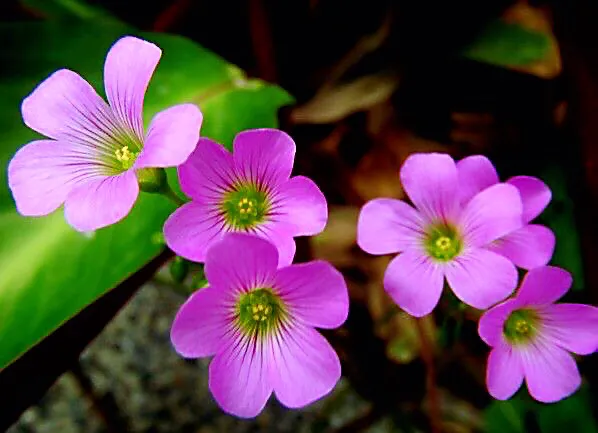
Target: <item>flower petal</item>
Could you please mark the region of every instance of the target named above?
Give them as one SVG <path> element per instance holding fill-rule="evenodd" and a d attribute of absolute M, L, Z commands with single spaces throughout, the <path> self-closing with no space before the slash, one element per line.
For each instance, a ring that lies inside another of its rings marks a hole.
<path fill-rule="evenodd" d="M 153 119 L 150 125 L 143 149 L 135 162 L 135 168 L 152 167 L 168 167 L 177 166 L 185 162 L 197 145 L 202 121 L 202 112 L 193 104 L 181 104 L 169 108 L 158 113 Z"/>
<path fill-rule="evenodd" d="M 168 247 L 178 255 L 192 261 L 200 262 L 204 262 L 206 258 L 206 254 L 211 245 L 222 238 L 227 232 L 224 220 L 213 206 L 194 201 L 185 204 L 173 212 L 166 221 L 164 225 L 164 236 Z"/>
<path fill-rule="evenodd" d="M 225 191 L 230 190 L 236 179 L 234 173 L 233 156 L 221 145 L 207 138 L 200 138 L 195 149 L 184 163 L 178 167 L 178 172 L 181 188 L 186 195 L 202 202 L 207 203 L 219 203 L 222 199 Z"/>
<path fill-rule="evenodd" d="M 455 163 L 451 157 L 446 154 L 431 153 L 425 154 L 411 154 L 405 161 L 400 171 L 400 178 L 404 189 L 416 208 L 432 221 L 450 221 L 455 217 L 459 203 L 458 186 L 458 176 Z"/>
<path fill-rule="evenodd" d="M 233 154 L 236 168 L 245 181 L 249 181 L 257 185 L 272 187 L 276 186 L 289 179 L 293 167 L 295 152 L 295 144 L 291 137 L 282 131 L 274 129 L 255 129 L 241 132 L 235 138 L 233 144 Z"/>
<path fill-rule="evenodd" d="M 510 315 L 519 305 L 516 299 L 510 299 L 502 303 L 493 307 L 484 313 L 480 318 L 478 326 L 478 333 L 483 341 L 490 346 L 493 347 L 500 345 L 503 340 L 503 334 L 504 324 Z"/>
<path fill-rule="evenodd" d="M 486 377 L 486 381 L 489 392 L 494 398 L 501 400 L 509 399 L 520 387 L 523 381 L 524 377 L 523 367 L 519 355 L 515 353 L 511 347 L 506 344 L 502 344 L 492 350 L 489 356 Z"/>
<path fill-rule="evenodd" d="M 489 159 L 481 155 L 473 155 L 460 160 L 456 164 L 458 172 L 459 182 L 459 191 L 461 198 L 461 203 L 465 204 L 481 191 L 499 182 L 499 178 L 495 168 Z"/>
<path fill-rule="evenodd" d="M 296 250 L 296 245 L 293 236 L 293 227 L 286 223 L 273 221 L 271 221 L 258 225 L 246 233 L 253 234 L 267 240 L 274 245 L 275 245 L 278 251 L 278 267 L 286 266 L 291 264 L 294 258 Z"/>
<path fill-rule="evenodd" d="M 293 317 L 306 325 L 324 328 L 335 328 L 341 325 L 347 319 L 349 303 L 348 290 L 343 275 L 327 262 L 321 261 L 312 261 L 308 263 L 294 265 L 283 268 L 278 271 L 275 278 L 275 286 L 283 300 L 290 310 Z"/>
<path fill-rule="evenodd" d="M 507 184 L 496 184 L 486 189 L 474 196 L 464 209 L 459 223 L 467 244 L 477 247 L 483 246 L 523 226 L 522 217 L 522 204 L 517 188 Z"/>
<path fill-rule="evenodd" d="M 552 304 L 564 295 L 570 289 L 572 282 L 572 277 L 570 273 L 560 268 L 549 266 L 542 266 L 531 270 L 526 274 L 521 283 L 520 288 L 517 294 L 517 299 L 524 305 L 540 306 Z"/>
<path fill-rule="evenodd" d="M 422 228 L 424 224 L 422 216 L 414 209 L 403 201 L 386 198 L 379 198 L 367 202 L 360 211 L 357 228 L 357 242 L 361 249 L 371 254 L 384 254 L 400 252 L 416 246 L 424 234 Z"/>
<path fill-rule="evenodd" d="M 486 309 L 509 296 L 516 288 L 518 276 L 515 266 L 507 259 L 493 252 L 483 249 L 473 248 L 466 251 L 453 261 L 447 264 L 445 272 L 449 285 L 457 297 L 466 304 L 479 309 Z"/>
<path fill-rule="evenodd" d="M 108 106 L 100 97 L 91 85 L 75 72 L 63 69 L 55 72 L 41 83 L 37 87 L 23 102 L 21 108 L 23 120 L 28 127 L 48 137 L 61 141 L 80 144 L 85 152 L 104 152 L 105 156 L 114 157 L 113 150 L 109 143 L 113 141 L 113 133 L 118 127 L 116 119 Z"/>
<path fill-rule="evenodd" d="M 538 216 L 547 206 L 551 199 L 551 190 L 547 185 L 538 178 L 527 176 L 517 176 L 510 179 L 506 182 L 517 187 L 520 193 L 523 206 L 523 219 L 525 223 L 529 222 Z"/>
<path fill-rule="evenodd" d="M 406 250 L 391 261 L 384 275 L 384 287 L 397 305 L 413 316 L 419 317 L 429 314 L 437 304 L 440 298 L 443 286 L 444 278 L 441 268 L 426 257 L 422 252 L 415 250 Z"/>
<path fill-rule="evenodd" d="M 161 50 L 154 44 L 131 36 L 127 36 L 120 39 L 112 46 L 107 55 L 104 67 L 104 79 L 106 95 L 113 111 L 121 124 L 126 126 L 140 138 L 144 138 L 143 119 L 143 106 L 144 96 L 152 76 L 161 56 Z"/>
<path fill-rule="evenodd" d="M 216 354 L 209 367 L 209 388 L 220 407 L 226 412 L 242 418 L 251 418 L 257 416 L 263 409 L 273 389 L 270 370 L 269 348 L 266 347 L 268 340 L 264 339 L 251 339 L 238 335 L 227 344 L 222 352 Z"/>
<path fill-rule="evenodd" d="M 593 353 L 598 350 L 598 308 L 593 306 L 580 304 L 569 304 L 564 303 L 560 304 L 549 305 L 541 311 L 542 321 L 542 333 L 549 339 L 561 347 L 571 352 L 581 355 L 585 355 Z"/>
<path fill-rule="evenodd" d="M 549 403 L 555 402 L 567 397 L 576 391 L 581 383 L 581 378 L 575 362 L 571 355 L 561 348 L 555 345 L 551 345 L 541 339 L 536 339 L 537 341 L 519 349 L 527 385 L 531 396 L 540 402 Z"/>
<path fill-rule="evenodd" d="M 275 246 L 269 242 L 256 236 L 245 234 L 232 233 L 227 235 L 221 240 L 213 244 L 207 252 L 205 264 L 205 274 L 210 285 L 224 289 L 245 290 L 262 287 L 272 287 L 278 260 L 278 253 Z"/>
<path fill-rule="evenodd" d="M 509 259 L 517 266 L 524 269 L 531 269 L 545 265 L 549 262 L 553 255 L 555 244 L 555 237 L 552 231 L 548 228 L 544 226 L 532 224 L 528 224 L 512 232 L 488 245 L 488 249 L 498 253 Z"/>
<path fill-rule="evenodd" d="M 71 143 L 48 140 L 41 140 L 32 142 L 19 149 L 8 165 L 8 182 L 20 214 L 28 216 L 40 216 L 49 214 L 58 208 L 65 200 L 71 190 L 76 186 L 84 182 L 98 177 L 98 167 L 95 163 L 92 156 L 85 154 L 84 150 Z"/>
<path fill-rule="evenodd" d="M 77 186 L 68 194 L 65 204 L 65 216 L 68 223 L 77 230 L 82 232 L 95 230 L 115 223 L 124 218 L 131 210 L 139 193 L 139 188 L 136 176 L 132 169 L 118 175 L 94 179 Z"/>
<path fill-rule="evenodd" d="M 325 197 L 315 183 L 309 178 L 302 176 L 296 176 L 285 182 L 276 190 L 273 208 L 270 213 L 272 218 L 278 221 L 282 221 L 292 228 L 293 236 L 311 236 L 320 233 L 324 228 L 327 222 L 328 215 L 327 204 Z"/>
<path fill-rule="evenodd" d="M 227 297 L 227 292 L 217 287 L 207 287 L 196 292 L 183 304 L 177 313 L 171 328 L 171 341 L 176 351 L 182 356 L 188 358 L 194 358 L 210 356 L 216 354 L 224 339 L 228 323 L 228 307 L 235 302 Z"/>
<path fill-rule="evenodd" d="M 299 408 L 307 405 L 319 399 L 333 390 L 341 375 L 341 368 L 338 356 L 325 338 L 312 328 L 301 325 L 295 325 L 272 338 L 272 351 L 274 387 L 275 394 L 280 402 L 288 408 Z"/>

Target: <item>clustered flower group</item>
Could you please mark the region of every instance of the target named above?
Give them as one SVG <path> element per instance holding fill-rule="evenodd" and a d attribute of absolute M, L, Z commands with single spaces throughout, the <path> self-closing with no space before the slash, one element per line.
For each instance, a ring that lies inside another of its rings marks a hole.
<path fill-rule="evenodd" d="M 179 256 L 204 264 L 209 286 L 194 293 L 182 306 L 172 324 L 171 339 L 177 353 L 189 358 L 213 356 L 209 369 L 209 388 L 224 411 L 242 417 L 257 416 L 273 392 L 286 407 L 300 408 L 330 393 L 342 374 L 338 354 L 315 329 L 340 327 L 348 315 L 349 295 L 343 276 L 324 260 L 294 265 L 295 237 L 316 235 L 324 229 L 328 216 L 326 199 L 313 181 L 303 176 L 291 177 L 296 145 L 286 133 L 273 129 L 247 130 L 236 135 L 231 153 L 215 141 L 199 136 L 203 114 L 193 103 L 174 106 L 157 114 L 145 132 L 142 117 L 144 94 L 162 53 L 155 44 L 126 36 L 115 43 L 106 57 L 104 76 L 108 104 L 75 72 L 60 69 L 41 83 L 22 103 L 23 122 L 49 139 L 33 141 L 19 150 L 9 163 L 8 178 L 19 213 L 30 216 L 48 215 L 63 204 L 66 221 L 78 231 L 95 230 L 120 221 L 128 214 L 148 179 L 159 178 L 161 168 L 177 166 L 181 189 L 190 199 L 168 218 L 163 228 L 167 245 Z M 598 350 L 598 309 L 587 305 L 555 303 L 571 287 L 572 277 L 564 270 L 549 266 L 556 240 L 549 228 L 531 223 L 552 199 L 550 189 L 539 179 L 520 175 L 501 183 L 491 162 L 483 156 L 472 156 L 456 162 L 448 155 L 432 153 L 410 155 L 401 169 L 400 180 L 412 204 L 384 197 L 367 202 L 360 213 L 357 230 L 357 244 L 369 254 L 399 253 L 388 265 L 382 285 L 398 306 L 416 317 L 427 315 L 436 307 L 446 281 L 459 300 L 477 309 L 488 309 L 479 321 L 479 335 L 492 349 L 488 360 L 487 383 L 490 393 L 497 399 L 511 398 L 525 378 L 532 397 L 548 403 L 568 396 L 580 386 L 580 376 L 571 353 L 588 354 Z M 518 267 L 529 271 L 513 297 L 518 281 Z"/>

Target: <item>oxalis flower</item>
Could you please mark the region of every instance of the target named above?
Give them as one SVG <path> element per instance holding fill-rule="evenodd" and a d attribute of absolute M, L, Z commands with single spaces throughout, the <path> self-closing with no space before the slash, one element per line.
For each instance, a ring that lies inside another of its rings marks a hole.
<path fill-rule="evenodd" d="M 579 387 L 581 380 L 575 361 L 569 352 L 581 355 L 591 354 L 598 349 L 598 308 L 580 304 L 553 304 L 566 293 L 571 285 L 572 279 L 569 273 L 559 268 L 544 265 L 529 271 L 523 280 L 515 297 L 487 311 L 481 318 L 479 324 L 479 335 L 492 349 L 488 359 L 487 374 L 487 385 L 491 396 L 502 400 L 510 398 L 520 387 L 524 378 L 531 396 L 540 402 L 554 402 L 569 396 Z"/>
<path fill-rule="evenodd" d="M 215 399 L 224 411 L 240 417 L 254 417 L 260 412 L 273 392 L 281 403 L 290 408 L 302 407 L 329 393 L 340 378 L 341 370 L 338 356 L 326 340 L 313 328 L 336 328 L 344 322 L 348 313 L 348 291 L 342 275 L 327 262 L 317 261 L 284 267 L 277 270 L 278 254 L 276 247 L 266 240 L 247 234 L 229 234 L 211 247 L 206 256 L 205 271 L 209 286 L 193 294 L 179 310 L 172 326 L 171 335 L 172 342 L 179 355 L 190 358 L 214 356 L 209 367 L 209 387 Z"/>
<path fill-rule="evenodd" d="M 524 269 L 530 269 L 548 264 L 553 254 L 555 245 L 555 236 L 550 229 L 542 225 L 528 224 L 543 211 L 551 200 L 551 191 L 547 185 L 538 178 L 527 176 L 515 176 L 505 182 L 518 188 L 523 206 L 523 218 L 524 226 L 496 240 L 489 245 L 490 249 L 508 258 L 516 265 Z M 459 174 L 460 190 L 462 202 L 466 203 L 482 190 L 499 182 L 497 173 L 493 165 L 485 156 L 475 155 L 463 159 L 457 162 L 457 169 Z"/>
<path fill-rule="evenodd" d="M 19 213 L 28 216 L 41 216 L 51 213 L 64 203 L 66 221 L 78 231 L 91 231 L 114 223 L 125 217 L 131 209 L 139 193 L 138 175 L 152 175 L 150 168 L 175 166 L 185 161 L 196 145 L 203 115 L 194 104 L 177 105 L 158 113 L 152 121 L 146 135 L 142 116 L 144 95 L 162 51 L 154 44 L 132 37 L 124 37 L 116 42 L 108 52 L 104 67 L 105 88 L 109 105 L 98 95 L 91 85 L 75 72 L 65 69 L 55 72 L 39 85 L 22 103 L 22 116 L 26 125 L 50 139 L 32 141 L 18 151 L 9 164 L 8 179 Z"/>
<path fill-rule="evenodd" d="M 314 182 L 303 176 L 290 177 L 295 153 L 295 143 L 286 133 L 273 129 L 258 129 L 241 132 L 234 138 L 232 154 L 217 143 L 205 138 L 200 139 L 195 150 L 186 162 L 178 168 L 181 189 L 193 200 L 174 212 L 165 223 L 164 233 L 167 244 L 177 254 L 190 260 L 203 262 L 212 243 L 218 240 L 228 232 L 247 232 L 270 240 L 279 250 L 281 264 L 291 264 L 295 251 L 294 236 L 314 235 L 322 231 L 327 221 L 327 204 L 323 195 Z"/>
<path fill-rule="evenodd" d="M 369 201 L 362 209 L 358 221 L 357 242 L 364 251 L 373 254 L 401 253 L 389 263 L 384 278 L 384 287 L 396 303 L 410 314 L 419 317 L 431 312 L 440 299 L 445 277 L 456 296 L 467 304 L 482 310 L 504 299 L 516 288 L 517 272 L 513 262 L 491 250 L 491 243 L 522 226 L 522 202 L 517 188 L 508 184 L 493 185 L 476 194 L 466 203 L 461 202 L 458 170 L 453 159 L 445 154 L 412 154 L 401 167 L 400 176 L 403 187 L 416 209 L 401 200 L 382 198 Z"/>

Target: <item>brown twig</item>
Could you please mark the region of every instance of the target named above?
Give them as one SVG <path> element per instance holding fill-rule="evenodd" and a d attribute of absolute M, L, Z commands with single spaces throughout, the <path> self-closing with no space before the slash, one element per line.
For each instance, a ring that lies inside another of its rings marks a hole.
<path fill-rule="evenodd" d="M 417 319 L 415 321 L 421 344 L 421 355 L 426 367 L 426 383 L 429 415 L 432 433 L 441 433 L 441 417 L 439 397 L 436 386 L 436 375 L 434 361 L 434 355 L 433 346 L 424 327 L 424 319 Z"/>
<path fill-rule="evenodd" d="M 158 32 L 163 32 L 169 30 L 176 22 L 180 17 L 184 16 L 191 5 L 191 0 L 179 0 L 174 2 L 158 15 L 154 22 L 152 26 L 152 30 Z"/>

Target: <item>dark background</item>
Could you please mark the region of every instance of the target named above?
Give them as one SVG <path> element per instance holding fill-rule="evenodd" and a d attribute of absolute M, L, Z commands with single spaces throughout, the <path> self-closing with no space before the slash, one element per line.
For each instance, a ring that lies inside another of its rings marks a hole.
<path fill-rule="evenodd" d="M 422 328 L 406 320 L 385 317 L 396 314 L 377 283 L 387 260 L 369 257 L 355 247 L 351 230 L 360 205 L 381 194 L 401 198 L 403 194 L 396 176 L 401 163 L 413 151 L 447 151 L 457 158 L 476 153 L 488 154 L 504 180 L 514 174 L 538 175 L 553 187 L 556 197 L 540 221 L 549 224 L 567 215 L 579 239 L 583 287 L 567 295 L 568 301 L 598 304 L 598 3 L 589 1 L 531 1 L 526 3 L 545 18 L 556 44 L 557 66 L 548 61 L 543 72 L 479 63 L 461 54 L 485 29 L 517 2 L 512 1 L 392 1 L 349 2 L 340 0 L 136 1 L 97 0 L 89 2 L 144 30 L 181 34 L 216 52 L 253 76 L 278 84 L 294 96 L 297 105 L 283 108 L 279 113 L 281 128 L 289 132 L 299 144 L 295 172 L 311 176 L 326 194 L 331 207 L 330 225 L 319 241 L 298 243 L 298 260 L 323 257 L 342 270 L 351 288 L 352 304 L 349 322 L 341 330 L 325 334 L 341 354 L 347 386 L 355 396 L 354 402 L 340 405 L 347 421 L 336 428 L 329 422 L 332 416 L 319 408 L 308 410 L 307 420 L 289 421 L 294 427 L 285 430 L 272 421 L 260 424 L 259 420 L 248 431 L 321 431 L 334 427 L 340 431 L 358 431 L 390 420 L 381 431 L 432 431 L 430 402 L 423 398 L 435 388 L 444 409 L 454 404 L 456 413 L 485 419 L 486 427 L 464 421 L 447 422 L 455 413 L 442 413 L 442 431 L 486 431 L 491 400 L 482 382 L 487 349 L 476 335 L 476 318 L 454 314 L 451 298 L 446 298 L 423 330 L 436 338 L 431 348 L 420 342 Z M 88 354 L 82 368 L 76 360 L 81 351 L 137 289 L 144 278 L 128 280 L 0 375 L 1 394 L 8 390 L 19 394 L 0 417 L 13 422 L 22 409 L 36 402 L 63 371 L 69 370 L 106 426 L 114 432 L 135 424 L 120 403 L 117 388 L 96 390 L 93 356 Z M 598 359 L 596 355 L 581 359 L 580 368 L 587 382 L 582 397 L 598 416 Z M 1 21 L 38 20 L 47 18 L 28 2 L 5 2 L 0 6 Z M 526 432 L 543 431 L 541 416 L 533 409 L 519 411 Z M 46 360 L 39 380 L 22 381 L 30 367 Z M 391 341 L 398 341 L 407 347 L 400 355 L 389 355 Z M 41 405 L 56 405 L 68 392 L 61 391 Z M 176 411 L 165 411 L 152 420 L 176 418 Z M 202 425 L 197 419 L 188 424 L 188 431 L 200 431 Z M 98 340 L 106 348 L 115 344 L 108 338 Z M 144 271 L 150 276 L 164 259 Z M 16 431 L 30 431 L 22 419 Z M 133 431 L 170 431 L 167 421 L 164 428 Z M 166 321 L 171 310 L 157 311 Z M 432 376 L 429 371 L 430 359 L 436 366 Z M 212 417 L 203 419 L 205 424 L 215 425 Z M 287 412 L 275 405 L 273 414 Z"/>

